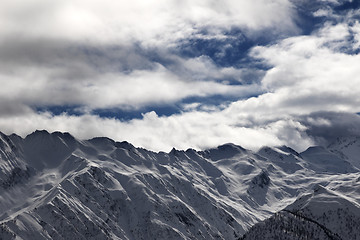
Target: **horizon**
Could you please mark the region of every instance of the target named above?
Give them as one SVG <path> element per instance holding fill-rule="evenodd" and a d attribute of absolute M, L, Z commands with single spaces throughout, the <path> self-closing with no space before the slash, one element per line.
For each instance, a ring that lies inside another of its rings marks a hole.
<path fill-rule="evenodd" d="M 298 151 L 286 145 L 278 145 L 268 146 L 264 145 L 259 147 L 260 148 L 252 149 L 244 148 L 243 146 L 230 142 L 223 143 L 216 146 L 210 148 L 200 149 L 188 148 L 178 149 L 174 147 L 169 151 L 161 150 L 156 151 L 139 146 L 137 146 L 130 142 L 125 140 L 121 141 L 116 140 L 105 136 L 95 136 L 91 138 L 81 139 L 74 136 L 69 132 L 65 132 L 57 131 L 50 132 L 45 129 L 38 129 L 24 136 L 19 135 L 15 133 L 6 134 L 0 131 L 0 134 L 3 134 L 8 137 L 15 135 L 16 137 L 20 137 L 23 141 L 29 136 L 38 133 L 46 132 L 45 133 L 50 135 L 58 133 L 63 135 L 68 134 L 73 138 L 78 141 L 90 141 L 94 139 L 106 139 L 111 141 L 115 143 L 126 143 L 132 146 L 137 149 L 142 149 L 150 152 L 159 153 L 164 153 L 169 154 L 174 151 L 186 152 L 190 150 L 194 150 L 196 152 L 205 152 L 209 150 L 216 149 L 225 146 L 234 146 L 242 149 L 246 151 L 251 151 L 255 153 L 259 152 L 263 149 L 268 148 L 282 150 L 278 148 L 286 147 L 294 151 L 299 154 L 306 152 L 309 148 L 320 147 L 327 148 L 331 145 L 335 143 L 335 141 L 331 142 L 327 146 L 321 145 L 309 145 L 306 149 L 302 151 Z M 354 138 L 360 138 L 358 135 Z M 341 138 L 337 138 L 336 141 L 340 139 Z"/>

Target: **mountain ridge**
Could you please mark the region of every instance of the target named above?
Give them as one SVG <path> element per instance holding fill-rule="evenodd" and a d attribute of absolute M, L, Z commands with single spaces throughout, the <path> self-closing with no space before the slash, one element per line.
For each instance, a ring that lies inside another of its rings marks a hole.
<path fill-rule="evenodd" d="M 275 213 L 281 211 L 318 185 L 329 187 L 341 195 L 348 195 L 349 199 L 357 204 L 359 193 L 349 182 L 357 185 L 360 178 L 359 170 L 350 163 L 359 160 L 349 153 L 346 159 L 335 153 L 335 149 L 341 152 L 341 147 L 321 148 L 314 152 L 298 153 L 294 150 L 285 146 L 275 147 L 265 147 L 256 152 L 248 150 L 234 144 L 224 144 L 218 147 L 202 151 L 197 151 L 193 149 L 181 150 L 172 149 L 169 153 L 150 151 L 142 148 L 138 148 L 127 142 L 117 142 L 104 136 L 87 140 L 78 140 L 69 133 L 36 131 L 24 138 L 14 135 L 0 134 L 1 173 L 0 177 L 2 192 L 0 196 L 0 237 L 4 239 L 31 239 L 32 235 L 39 239 L 192 239 L 238 239 L 255 224 L 270 217 Z M 330 163 L 318 160 L 317 156 L 331 156 Z M 336 168 L 336 164 L 342 164 L 349 163 L 347 168 Z"/>

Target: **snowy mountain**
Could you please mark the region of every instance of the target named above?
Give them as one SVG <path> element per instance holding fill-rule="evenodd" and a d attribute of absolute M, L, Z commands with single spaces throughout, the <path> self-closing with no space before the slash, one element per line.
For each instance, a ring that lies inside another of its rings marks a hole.
<path fill-rule="evenodd" d="M 173 149 L 170 153 L 161 152 L 157 153 L 136 147 L 127 142 L 116 142 L 107 138 L 96 138 L 89 140 L 79 140 L 67 133 L 37 131 L 24 138 L 14 135 L 0 134 L 0 239 L 241 239 L 282 239 L 273 237 L 281 231 L 283 239 L 316 239 L 308 236 L 316 236 L 320 239 L 359 239 L 360 197 L 359 144 L 343 144 L 345 140 L 327 147 L 313 147 L 300 154 L 287 146 L 275 147 L 266 147 L 254 152 L 233 144 L 227 144 L 203 151 Z"/>
<path fill-rule="evenodd" d="M 360 169 L 360 161 L 358 156 L 360 156 L 360 137 L 350 137 L 346 138 L 342 137 L 344 138 L 339 138 L 334 142 L 330 144 L 327 148 L 332 152 L 342 158 L 347 160 L 348 161 L 354 166 Z"/>
<path fill-rule="evenodd" d="M 358 202 L 340 192 L 319 185 L 314 188 L 312 192 L 304 195 L 299 198 L 292 204 L 278 212 L 268 219 L 253 226 L 241 239 L 245 240 L 250 239 L 316 239 L 360 239 L 360 219 L 359 190 L 356 195 Z M 350 187 L 354 190 L 359 189 L 360 185 L 359 179 L 355 175 L 348 178 L 354 178 L 350 181 L 344 181 L 344 185 L 348 182 L 352 183 Z"/>

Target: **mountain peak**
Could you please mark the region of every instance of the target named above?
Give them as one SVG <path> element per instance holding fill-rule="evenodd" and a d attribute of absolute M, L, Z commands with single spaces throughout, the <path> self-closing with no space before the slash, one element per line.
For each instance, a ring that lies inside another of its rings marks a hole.
<path fill-rule="evenodd" d="M 44 130 L 36 130 L 32 133 L 30 135 L 34 134 L 35 135 L 49 135 L 50 134 L 47 130 L 43 129 Z"/>

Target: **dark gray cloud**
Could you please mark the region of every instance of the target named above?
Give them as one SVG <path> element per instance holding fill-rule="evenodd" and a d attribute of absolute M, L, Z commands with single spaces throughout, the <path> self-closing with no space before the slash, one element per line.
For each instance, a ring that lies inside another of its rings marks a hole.
<path fill-rule="evenodd" d="M 31 108 L 31 107 L 28 106 L 14 101 L 10 101 L 6 99 L 2 99 L 0 96 L 0 110 L 1 118 L 4 118 L 8 120 L 9 121 L 11 121 L 11 118 L 20 117 L 25 117 L 29 114 L 33 112 Z"/>
<path fill-rule="evenodd" d="M 300 118 L 300 122 L 307 127 L 306 133 L 314 140 L 316 144 L 324 145 L 326 146 L 338 138 L 347 137 L 360 137 L 360 116 L 357 114 L 341 112 L 316 112 Z"/>
<path fill-rule="evenodd" d="M 79 43 L 66 40 L 47 38 L 20 38 L 16 36 L 9 36 L 0 42 L 0 53 L 1 71 L 16 74 L 16 70 L 26 69 L 30 68 L 37 69 L 45 69 L 50 69 L 58 70 L 59 76 L 52 76 L 56 78 L 62 77 L 64 81 L 69 80 L 79 80 L 88 78 L 95 75 L 100 75 L 109 72 L 124 72 L 142 69 L 150 69 L 154 66 L 154 62 L 150 60 L 147 52 L 138 47 L 134 44 L 122 45 L 121 43 L 116 45 L 106 45 L 86 43 Z"/>

